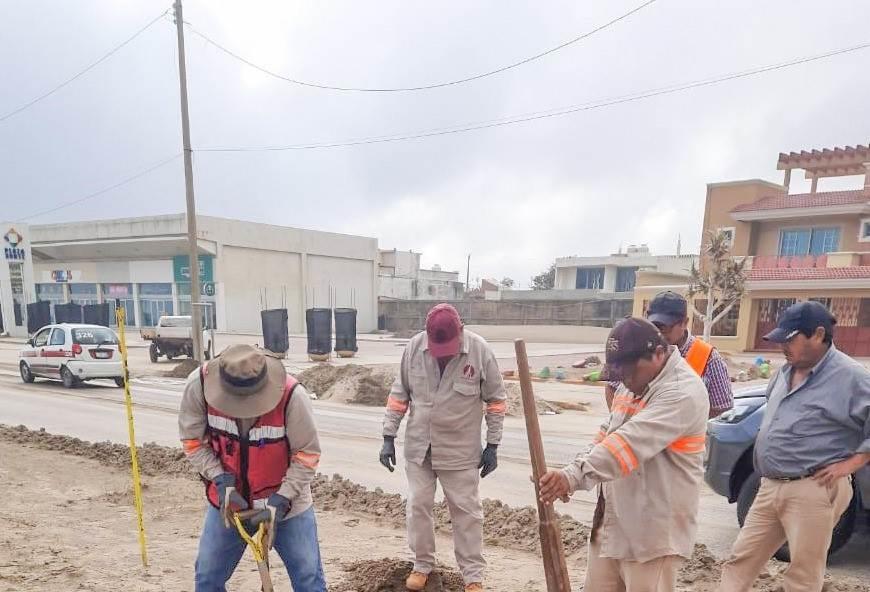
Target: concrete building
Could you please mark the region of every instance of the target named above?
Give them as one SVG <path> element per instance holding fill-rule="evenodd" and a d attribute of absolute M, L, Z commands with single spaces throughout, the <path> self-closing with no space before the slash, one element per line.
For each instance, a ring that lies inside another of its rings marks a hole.
<path fill-rule="evenodd" d="M 421 253 L 393 250 L 380 250 L 378 278 L 378 294 L 380 299 L 399 300 L 449 300 L 462 299 L 466 287 L 459 280 L 459 272 L 443 271 L 437 264 L 431 269 L 424 269 L 420 267 Z"/>
<path fill-rule="evenodd" d="M 693 262 L 697 263 L 697 255 L 652 256 L 646 244 L 637 246 L 631 244 L 625 252 L 602 257 L 565 257 L 556 259 L 555 290 L 580 290 L 592 295 L 600 294 L 633 293 L 635 288 L 637 271 L 645 270 L 688 277 Z"/>
<path fill-rule="evenodd" d="M 199 276 L 202 301 L 209 303 L 211 323 L 219 332 L 260 333 L 260 310 L 270 308 L 288 308 L 290 333 L 305 332 L 304 310 L 311 307 L 353 307 L 358 309 L 358 329 L 362 332 L 376 329 L 379 252 L 376 239 L 269 225 L 198 215 Z M 24 286 L 21 301 L 48 300 L 54 304 L 70 302 L 88 304 L 119 300 L 126 310 L 129 326 L 153 326 L 161 314 L 190 314 L 191 273 L 187 255 L 186 218 L 181 214 L 152 217 L 10 227 L 24 237 L 18 245 L 25 245 Z M 0 280 L 4 321 L 9 325 L 12 294 L 18 284 L 6 278 L 5 268 Z"/>
<path fill-rule="evenodd" d="M 762 351 L 774 348 L 761 337 L 773 328 L 779 315 L 791 304 L 808 299 L 819 300 L 828 306 L 837 318 L 836 341 L 839 348 L 853 355 L 870 356 L 870 147 L 859 146 L 779 154 L 777 169 L 784 171 L 784 183 L 780 185 L 761 180 L 738 181 L 708 184 L 703 229 L 705 234 L 721 231 L 731 236 L 733 256 L 748 258 L 746 292 L 741 301 L 724 320 L 713 327 L 714 344 L 723 349 L 735 351 Z M 819 192 L 819 178 L 863 175 L 863 187 L 850 191 Z M 811 183 L 811 193 L 788 194 L 793 170 L 803 170 Z M 634 306 L 636 315 L 640 313 L 651 294 L 669 282 L 654 278 L 637 295 Z"/>
<path fill-rule="evenodd" d="M 2 232 L 3 262 L 0 266 L 0 334 L 7 333 L 16 336 L 26 336 L 26 304 L 33 301 L 34 294 L 33 283 L 33 265 L 30 246 L 31 240 L 30 228 L 26 224 L 10 223 L 0 223 L 0 232 Z"/>

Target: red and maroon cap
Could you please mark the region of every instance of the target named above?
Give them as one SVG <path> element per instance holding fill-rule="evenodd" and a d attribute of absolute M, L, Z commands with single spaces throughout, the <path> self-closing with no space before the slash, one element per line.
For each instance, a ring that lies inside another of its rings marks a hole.
<path fill-rule="evenodd" d="M 426 323 L 426 330 L 428 338 L 428 346 L 430 354 L 436 358 L 443 358 L 457 355 L 461 351 L 462 330 L 463 326 L 458 311 L 451 305 L 444 302 L 433 307 L 428 313 Z"/>
<path fill-rule="evenodd" d="M 633 362 L 645 355 L 655 352 L 658 346 L 667 347 L 667 343 L 658 328 L 649 321 L 645 319 L 634 317 L 627 317 L 617 323 L 608 336 L 605 348 L 605 366 L 602 372 L 602 380 L 622 380 L 622 365 Z"/>

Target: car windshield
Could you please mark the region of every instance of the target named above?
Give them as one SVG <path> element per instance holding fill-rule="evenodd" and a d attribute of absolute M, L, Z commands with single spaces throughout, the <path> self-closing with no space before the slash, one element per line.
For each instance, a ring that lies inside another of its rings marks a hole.
<path fill-rule="evenodd" d="M 163 317 L 160 321 L 160 325 L 164 327 L 190 327 L 192 323 L 191 317 Z"/>
<path fill-rule="evenodd" d="M 77 328 L 72 330 L 73 343 L 82 345 L 99 345 L 104 344 L 115 345 L 118 343 L 116 335 L 111 329 L 100 327 L 91 327 L 87 328 Z"/>

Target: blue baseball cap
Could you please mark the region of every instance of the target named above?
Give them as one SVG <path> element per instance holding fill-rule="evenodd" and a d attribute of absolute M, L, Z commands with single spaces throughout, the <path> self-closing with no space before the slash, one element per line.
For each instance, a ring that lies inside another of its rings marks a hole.
<path fill-rule="evenodd" d="M 688 318 L 688 307 L 686 299 L 681 295 L 671 291 L 667 291 L 657 294 L 649 304 L 647 314 L 647 319 L 652 323 L 657 323 L 662 325 L 671 326 L 683 321 Z"/>
<path fill-rule="evenodd" d="M 803 301 L 790 306 L 780 317 L 776 328 L 763 337 L 764 340 L 776 343 L 785 343 L 800 332 L 808 331 L 813 332 L 819 327 L 823 327 L 828 332 L 832 332 L 836 320 L 827 308 L 819 302 L 811 301 Z"/>

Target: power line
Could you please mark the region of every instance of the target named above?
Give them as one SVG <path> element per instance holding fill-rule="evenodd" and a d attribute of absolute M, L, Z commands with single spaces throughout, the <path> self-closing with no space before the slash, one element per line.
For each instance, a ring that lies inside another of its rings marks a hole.
<path fill-rule="evenodd" d="M 165 16 L 169 12 L 166 10 L 138 30 L 131 36 L 98 59 L 68 79 L 62 82 L 48 91 L 34 98 L 0 117 L 1 122 L 25 110 L 55 93 L 82 76 L 113 55 L 131 42 Z"/>
<path fill-rule="evenodd" d="M 593 29 L 555 47 L 513 63 L 489 71 L 464 78 L 443 82 L 411 87 L 379 88 L 352 87 L 331 85 L 295 79 L 276 73 L 257 64 L 226 48 L 192 26 L 189 22 L 184 22 L 191 32 L 219 50 L 236 60 L 271 77 L 296 85 L 326 90 L 353 92 L 373 92 L 377 93 L 423 91 L 457 85 L 492 76 L 537 60 L 583 40 L 626 19 L 657 1 L 658 0 L 649 0 L 631 10 Z"/>
<path fill-rule="evenodd" d="M 632 94 L 544 111 L 530 113 L 504 118 L 464 124 L 409 133 L 376 136 L 336 142 L 301 144 L 285 146 L 200 148 L 197 152 L 259 152 L 324 149 L 403 141 L 462 133 L 511 125 L 577 113 L 646 99 L 658 96 L 674 94 L 692 89 L 715 85 L 733 80 L 755 76 L 765 73 L 809 63 L 869 48 L 870 42 L 858 45 L 834 50 L 821 54 L 725 75 L 715 78 L 705 79 L 642 91 Z"/>
<path fill-rule="evenodd" d="M 52 208 L 31 214 L 18 220 L 18 223 L 79 204 L 127 184 L 148 174 L 168 164 L 182 155 L 178 153 L 155 164 L 146 169 L 140 171 L 114 184 L 84 196 L 59 205 Z"/>

